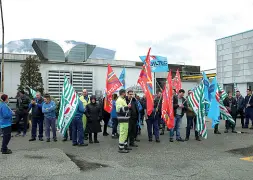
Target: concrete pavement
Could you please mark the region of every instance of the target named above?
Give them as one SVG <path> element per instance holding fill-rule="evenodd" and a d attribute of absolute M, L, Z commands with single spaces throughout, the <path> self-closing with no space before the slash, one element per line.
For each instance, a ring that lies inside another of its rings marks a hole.
<path fill-rule="evenodd" d="M 118 141 L 109 137 L 99 136 L 100 144 L 92 144 L 87 147 L 73 147 L 70 141 L 62 142 L 60 136 L 57 142 L 49 142 L 51 143 L 37 141 L 33 142 L 28 141 L 29 137 L 14 137 L 9 146 L 13 151 L 13 155 L 0 155 L 0 179 L 36 179 L 77 180 L 82 179 L 95 180 L 106 179 L 130 180 L 134 179 L 147 180 L 151 179 L 168 180 L 235 180 L 240 179 L 249 180 L 253 180 L 253 163 L 250 157 L 253 156 L 253 130 L 242 130 L 248 133 L 239 134 L 224 134 L 224 121 L 220 126 L 222 134 L 214 136 L 210 121 L 207 125 L 209 127 L 208 132 L 208 139 L 200 142 L 194 140 L 194 133 L 192 130 L 190 142 L 169 142 L 168 132 L 163 136 L 161 136 L 161 143 L 158 144 L 154 142 L 150 143 L 148 140 L 145 125 L 140 138 L 141 142 L 138 143 L 139 147 L 134 149 L 128 154 L 119 154 L 117 151 L 117 145 Z M 185 122 L 181 129 L 182 137 L 185 138 Z M 241 130 L 239 126 L 236 130 Z"/>

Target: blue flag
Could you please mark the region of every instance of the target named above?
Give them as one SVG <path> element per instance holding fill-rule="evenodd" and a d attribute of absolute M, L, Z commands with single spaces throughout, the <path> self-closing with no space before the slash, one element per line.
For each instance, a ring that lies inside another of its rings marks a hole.
<path fill-rule="evenodd" d="M 218 86 L 217 85 L 217 81 L 216 77 L 215 77 L 212 82 L 209 88 L 208 92 L 208 96 L 210 99 L 210 105 L 208 114 L 208 118 L 212 119 L 212 127 L 213 129 L 216 124 L 219 124 L 220 110 L 220 106 L 218 101 L 217 103 L 216 97 L 215 97 Z"/>
<path fill-rule="evenodd" d="M 168 72 L 168 66 L 167 57 L 158 56 L 150 55 L 150 64 L 152 72 Z M 145 62 L 146 56 L 140 56 L 140 58 L 145 65 Z"/>
<path fill-rule="evenodd" d="M 126 88 L 125 83 L 125 67 L 124 67 L 119 77 L 120 82 L 123 84 L 123 88 L 125 89 Z"/>
<path fill-rule="evenodd" d="M 210 84 L 209 80 L 206 75 L 204 71 L 203 73 L 203 77 L 202 81 L 203 79 L 204 89 L 204 96 L 207 101 L 210 102 L 210 99 L 208 91 Z"/>

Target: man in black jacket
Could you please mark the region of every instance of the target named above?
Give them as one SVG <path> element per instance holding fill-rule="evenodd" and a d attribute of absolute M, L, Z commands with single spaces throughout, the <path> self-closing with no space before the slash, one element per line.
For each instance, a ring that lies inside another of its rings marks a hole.
<path fill-rule="evenodd" d="M 18 133 L 15 135 L 20 137 L 21 133 L 20 121 L 23 120 L 24 124 L 23 131 L 23 135 L 21 136 L 25 137 L 26 136 L 27 128 L 28 114 L 28 110 L 30 102 L 30 99 L 26 96 L 24 91 L 22 90 L 18 92 L 19 96 L 17 99 L 17 103 L 16 116 L 17 121 L 16 124 L 17 125 Z"/>
<path fill-rule="evenodd" d="M 234 97 L 233 99 L 232 92 L 230 92 L 229 91 L 228 96 L 223 102 L 224 105 L 234 120 L 236 124 L 237 105 L 237 103 L 235 99 Z M 225 123 L 226 128 L 224 133 L 228 133 L 228 130 L 231 126 L 232 130 L 232 133 L 238 133 L 235 130 L 235 124 L 233 124 L 229 121 L 227 119 Z"/>
<path fill-rule="evenodd" d="M 252 91 L 251 89 L 247 89 L 247 97 L 246 95 L 244 103 L 245 107 L 244 105 L 245 109 L 245 115 L 246 119 L 244 128 L 248 128 L 249 123 L 249 119 L 251 119 L 252 123 L 252 127 L 251 125 L 250 129 L 253 129 L 253 104 Z"/>
<path fill-rule="evenodd" d="M 31 109 L 32 111 L 32 124 L 31 139 L 28 141 L 35 141 L 37 136 L 37 123 L 39 126 L 39 135 L 38 137 L 40 141 L 43 141 L 43 124 L 44 116 L 42 112 L 42 106 L 44 102 L 43 98 L 41 97 L 41 93 L 39 92 L 36 93 L 36 98 L 33 99 L 29 105 L 28 113 Z"/>
<path fill-rule="evenodd" d="M 174 121 L 174 128 L 170 130 L 170 142 L 171 142 L 175 141 L 173 139 L 174 135 L 174 131 L 176 131 L 176 140 L 179 141 L 183 142 L 184 140 L 181 138 L 180 133 L 180 127 L 182 119 L 182 118 L 188 107 L 187 104 L 186 99 L 184 97 L 185 91 L 182 89 L 180 89 L 178 95 L 179 96 L 173 96 L 173 100 L 174 116 L 175 116 Z"/>
<path fill-rule="evenodd" d="M 242 95 L 241 96 L 240 91 L 236 91 L 236 99 L 235 97 L 237 104 L 237 112 L 236 117 L 239 113 L 240 114 L 241 120 L 242 129 L 244 126 L 244 99 Z"/>

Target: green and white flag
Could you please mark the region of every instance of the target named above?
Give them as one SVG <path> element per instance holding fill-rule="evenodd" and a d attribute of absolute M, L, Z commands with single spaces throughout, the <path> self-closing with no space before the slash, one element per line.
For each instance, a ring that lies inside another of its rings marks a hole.
<path fill-rule="evenodd" d="M 187 98 L 190 106 L 191 106 L 196 115 L 196 131 L 198 131 L 202 137 L 206 139 L 207 137 L 207 132 L 205 116 L 205 106 L 204 89 L 204 85 L 202 81 L 193 91 Z"/>
<path fill-rule="evenodd" d="M 36 91 L 31 88 L 29 88 L 30 90 L 30 92 L 33 98 L 37 97 L 36 96 Z"/>
<path fill-rule="evenodd" d="M 235 122 L 231 115 L 230 114 L 227 109 L 224 105 L 220 103 L 220 109 L 221 119 L 223 120 L 227 120 L 231 122 L 233 124 L 235 124 Z"/>
<path fill-rule="evenodd" d="M 60 103 L 60 107 L 59 112 L 57 124 L 58 128 L 60 131 L 60 133 L 64 135 L 66 132 L 70 124 L 71 123 L 77 109 L 78 108 L 79 98 L 77 94 L 72 86 L 69 82 L 66 76 L 65 75 L 64 80 L 63 89 Z"/>
<path fill-rule="evenodd" d="M 224 88 L 220 88 L 222 87 L 218 84 L 218 89 L 217 87 L 218 92 L 221 92 L 220 100 L 223 102 L 228 95 L 223 89 Z"/>

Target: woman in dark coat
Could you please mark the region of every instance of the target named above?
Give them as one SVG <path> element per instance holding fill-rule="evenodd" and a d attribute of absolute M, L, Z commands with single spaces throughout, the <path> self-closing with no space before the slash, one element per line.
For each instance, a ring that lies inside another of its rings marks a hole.
<path fill-rule="evenodd" d="M 102 132 L 101 129 L 100 121 L 102 120 L 102 114 L 100 105 L 96 102 L 96 97 L 94 96 L 92 96 L 90 97 L 91 103 L 86 106 L 87 125 L 86 130 L 88 134 L 89 132 L 89 143 L 93 143 L 92 137 L 92 133 L 94 133 L 94 143 L 99 143 L 99 141 L 97 139 L 97 134 L 100 132 Z"/>

